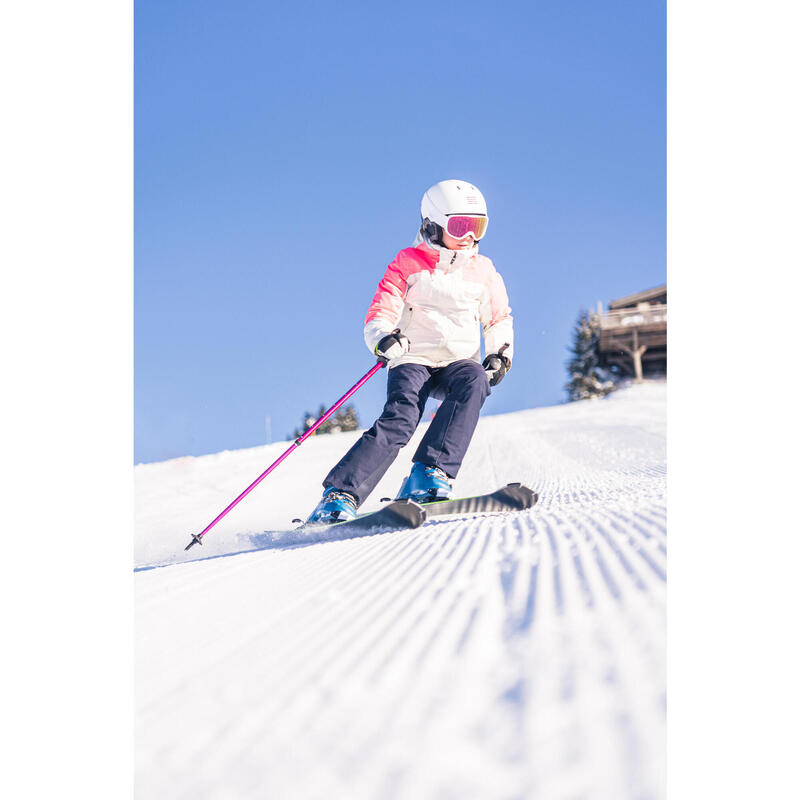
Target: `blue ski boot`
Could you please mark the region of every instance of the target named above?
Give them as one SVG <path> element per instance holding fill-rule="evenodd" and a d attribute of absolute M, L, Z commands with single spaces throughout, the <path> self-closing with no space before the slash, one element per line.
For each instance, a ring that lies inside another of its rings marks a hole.
<path fill-rule="evenodd" d="M 355 498 L 348 493 L 339 491 L 333 487 L 327 487 L 324 492 L 321 500 L 307 520 L 306 524 L 330 524 L 350 520 L 356 517 L 357 505 Z"/>
<path fill-rule="evenodd" d="M 426 502 L 449 499 L 453 493 L 449 478 L 445 472 L 439 468 L 419 463 L 414 463 L 410 474 L 405 480 L 396 499 L 410 499 L 416 502 Z"/>

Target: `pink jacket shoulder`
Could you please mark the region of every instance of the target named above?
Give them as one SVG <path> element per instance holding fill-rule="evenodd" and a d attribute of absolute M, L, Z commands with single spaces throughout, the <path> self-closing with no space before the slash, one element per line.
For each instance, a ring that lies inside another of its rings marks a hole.
<path fill-rule="evenodd" d="M 389 265 L 383 277 L 379 283 L 375 294 L 366 315 L 365 325 L 378 317 L 382 317 L 388 320 L 397 319 L 402 311 L 408 279 L 411 275 L 421 271 L 434 271 L 438 260 L 438 254 L 426 247 L 421 246 L 406 248 L 400 251 Z"/>

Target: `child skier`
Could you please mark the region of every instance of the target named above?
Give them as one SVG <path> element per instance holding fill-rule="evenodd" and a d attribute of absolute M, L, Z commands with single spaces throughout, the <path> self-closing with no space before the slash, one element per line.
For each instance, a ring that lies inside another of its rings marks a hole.
<path fill-rule="evenodd" d="M 485 399 L 510 369 L 513 353 L 512 317 L 504 282 L 488 257 L 478 254 L 478 243 L 489 225 L 485 199 L 476 187 L 462 180 L 446 180 L 433 185 L 423 196 L 421 206 L 422 223 L 413 246 L 400 251 L 387 268 L 369 308 L 363 333 L 368 349 L 389 366 L 386 404 L 379 419 L 367 430 L 322 482 L 325 489 L 321 500 L 308 519 L 309 523 L 330 523 L 352 519 L 418 426 L 428 396 L 443 400 L 414 455 L 411 471 L 397 497 L 425 501 L 449 498 Z M 479 324 L 482 328 L 487 356 L 481 364 Z"/>

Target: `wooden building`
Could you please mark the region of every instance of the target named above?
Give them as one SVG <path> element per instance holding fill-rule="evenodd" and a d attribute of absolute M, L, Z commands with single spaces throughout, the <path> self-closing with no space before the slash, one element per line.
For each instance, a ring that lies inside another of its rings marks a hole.
<path fill-rule="evenodd" d="M 661 286 L 653 289 L 611 301 L 606 312 L 600 307 L 597 315 L 600 331 L 599 351 L 600 363 L 604 368 L 617 367 L 623 374 L 630 375 L 640 382 L 644 376 L 664 376 L 667 370 L 667 286 Z"/>

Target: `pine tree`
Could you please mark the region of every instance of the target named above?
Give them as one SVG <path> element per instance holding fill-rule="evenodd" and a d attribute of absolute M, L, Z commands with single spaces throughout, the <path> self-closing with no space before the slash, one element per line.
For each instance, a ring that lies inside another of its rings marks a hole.
<path fill-rule="evenodd" d="M 337 416 L 341 415 L 340 419 L 341 431 L 354 431 L 360 429 L 360 424 L 357 413 L 354 406 L 350 405 L 344 407 L 337 412 Z"/>
<path fill-rule="evenodd" d="M 615 386 L 608 373 L 599 366 L 598 348 L 599 344 L 599 319 L 585 310 L 581 310 L 572 333 L 572 344 L 569 350 L 571 357 L 567 363 L 569 380 L 565 387 L 570 401 L 604 396 L 614 390 Z"/>
<path fill-rule="evenodd" d="M 316 430 L 314 435 L 358 430 L 360 425 L 357 413 L 354 406 L 350 404 L 338 409 L 336 413 Z M 321 405 L 316 415 L 306 412 L 303 418 L 302 427 L 295 430 L 290 438 L 298 438 L 311 428 L 326 412 L 325 406 Z"/>

